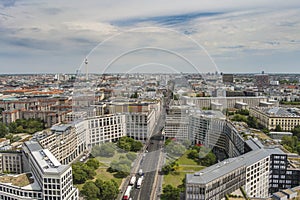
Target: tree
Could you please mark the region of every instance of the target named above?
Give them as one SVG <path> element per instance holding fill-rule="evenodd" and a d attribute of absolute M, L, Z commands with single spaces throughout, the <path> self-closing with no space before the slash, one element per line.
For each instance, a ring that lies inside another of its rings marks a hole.
<path fill-rule="evenodd" d="M 172 162 L 166 165 L 162 168 L 162 172 L 166 175 L 170 173 L 170 172 L 174 172 L 179 166 L 179 164 L 178 163 L 174 161 L 175 162 Z"/>
<path fill-rule="evenodd" d="M 292 131 L 293 135 L 298 137 L 299 140 L 300 138 L 300 125 L 297 125 L 297 127 L 296 125 Z"/>
<path fill-rule="evenodd" d="M 209 152 L 204 158 L 200 158 L 201 165 L 206 166 L 210 166 L 216 163 L 216 159 L 217 161 L 215 154 L 214 154 L 211 152 Z"/>
<path fill-rule="evenodd" d="M 275 131 L 280 132 L 282 132 L 283 131 L 281 126 L 278 124 L 277 123 L 275 130 Z"/>
<path fill-rule="evenodd" d="M 183 155 L 186 149 L 183 145 L 177 142 L 173 142 L 169 143 L 166 147 L 166 152 L 172 156 L 179 156 Z"/>
<path fill-rule="evenodd" d="M 249 127 L 254 128 L 259 128 L 259 126 L 258 122 L 256 118 L 252 116 L 249 116 L 246 123 L 247 123 Z"/>
<path fill-rule="evenodd" d="M 194 149 L 192 150 L 188 153 L 188 158 L 193 159 L 199 159 L 199 154 L 197 150 Z"/>
<path fill-rule="evenodd" d="M 87 166 L 88 166 L 95 170 L 98 169 L 98 168 L 100 165 L 99 161 L 97 159 L 93 158 L 90 159 L 86 162 Z"/>
<path fill-rule="evenodd" d="M 0 138 L 2 138 L 6 136 L 9 132 L 7 127 L 6 126 L 6 125 L 1 122 L 0 123 Z"/>
<path fill-rule="evenodd" d="M 82 191 L 81 189 L 82 194 L 83 194 L 89 199 L 96 198 L 100 196 L 100 189 L 96 186 L 94 182 L 90 181 L 86 182 L 83 186 Z"/>
<path fill-rule="evenodd" d="M 126 156 L 130 161 L 134 161 L 136 158 L 137 157 L 135 153 L 131 152 L 128 152 L 126 155 Z"/>
<path fill-rule="evenodd" d="M 233 116 L 232 120 L 235 121 L 243 122 L 247 122 L 247 117 L 244 117 L 246 116 L 239 114 L 237 114 Z"/>
<path fill-rule="evenodd" d="M 110 170 L 113 172 L 118 172 L 118 175 L 121 177 L 125 177 L 129 175 L 130 173 L 131 165 L 131 161 L 127 159 L 122 159 L 118 161 L 115 160 L 110 163 Z"/>
<path fill-rule="evenodd" d="M 133 141 L 131 144 L 131 149 L 129 150 L 136 152 L 141 150 L 143 146 L 143 144 L 141 142 L 137 141 Z"/>
<path fill-rule="evenodd" d="M 75 184 L 81 184 L 85 182 L 85 181 L 89 179 L 93 179 L 93 178 L 96 174 L 95 170 L 87 165 L 87 164 L 79 162 L 76 163 L 72 165 L 73 179 Z"/>
<path fill-rule="evenodd" d="M 180 191 L 179 189 L 174 187 L 171 185 L 166 185 L 163 189 L 163 194 L 161 195 L 161 199 L 164 200 L 171 200 L 169 199 L 176 200 L 180 200 Z"/>
<path fill-rule="evenodd" d="M 118 195 L 119 191 L 117 183 L 113 180 L 111 180 L 107 181 L 103 182 L 103 183 L 100 196 L 101 199 L 116 199 Z"/>
<path fill-rule="evenodd" d="M 137 141 L 129 137 L 124 137 L 120 138 L 117 144 L 118 147 L 126 151 L 132 151 L 136 152 L 142 149 L 143 145 L 140 141 Z"/>

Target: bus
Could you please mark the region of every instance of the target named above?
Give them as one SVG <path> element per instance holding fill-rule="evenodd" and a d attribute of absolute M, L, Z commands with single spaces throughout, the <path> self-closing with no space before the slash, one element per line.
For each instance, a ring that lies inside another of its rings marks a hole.
<path fill-rule="evenodd" d="M 136 181 L 136 176 L 132 176 L 130 180 L 129 186 L 130 185 L 134 185 Z"/>
<path fill-rule="evenodd" d="M 123 197 L 123 200 L 129 200 L 130 196 L 130 193 L 132 189 L 132 186 L 128 186 L 125 193 Z"/>
<path fill-rule="evenodd" d="M 137 182 L 137 184 L 136 188 L 139 189 L 140 189 L 142 184 L 143 178 L 144 177 L 140 177 Z"/>

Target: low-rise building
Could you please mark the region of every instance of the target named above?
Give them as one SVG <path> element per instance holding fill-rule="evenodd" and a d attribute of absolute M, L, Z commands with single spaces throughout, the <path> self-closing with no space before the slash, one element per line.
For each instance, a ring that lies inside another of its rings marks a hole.
<path fill-rule="evenodd" d="M 300 125 L 300 115 L 290 111 L 289 109 L 280 107 L 266 108 L 252 107 L 254 108 L 250 108 L 250 116 L 257 118 L 258 122 L 262 125 L 270 130 L 275 130 L 277 125 L 279 125 L 284 131 L 288 131 L 292 130 L 296 126 Z"/>

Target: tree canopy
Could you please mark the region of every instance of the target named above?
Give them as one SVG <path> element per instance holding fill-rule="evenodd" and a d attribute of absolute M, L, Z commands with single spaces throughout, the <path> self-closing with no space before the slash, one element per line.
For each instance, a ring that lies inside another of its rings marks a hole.
<path fill-rule="evenodd" d="M 163 189 L 163 194 L 161 195 L 161 199 L 164 200 L 171 200 L 169 199 L 176 200 L 180 200 L 180 189 L 176 188 L 171 185 L 166 185 Z"/>
<path fill-rule="evenodd" d="M 100 179 L 96 179 L 96 181 L 95 182 L 89 181 L 85 183 L 81 191 L 87 198 L 88 199 L 100 200 L 109 199 L 116 199 L 119 192 L 119 187 L 117 183 L 113 180 L 104 181 Z"/>
<path fill-rule="evenodd" d="M 136 152 L 141 150 L 143 146 L 143 144 L 139 141 L 137 141 L 129 137 L 121 137 L 117 143 L 117 146 L 122 149 L 126 151 L 132 151 Z"/>

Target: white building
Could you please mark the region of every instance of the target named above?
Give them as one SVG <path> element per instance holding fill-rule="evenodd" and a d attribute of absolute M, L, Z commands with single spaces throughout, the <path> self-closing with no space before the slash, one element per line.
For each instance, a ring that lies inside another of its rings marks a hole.
<path fill-rule="evenodd" d="M 37 141 L 28 141 L 23 144 L 22 155 L 22 163 L 23 165 L 22 174 L 12 175 L 6 175 L 0 176 L 0 199 L 7 200 L 30 200 L 34 199 L 39 200 L 78 200 L 78 190 L 73 186 L 72 175 L 72 170 L 71 166 L 61 164 L 48 149 L 44 149 Z"/>

